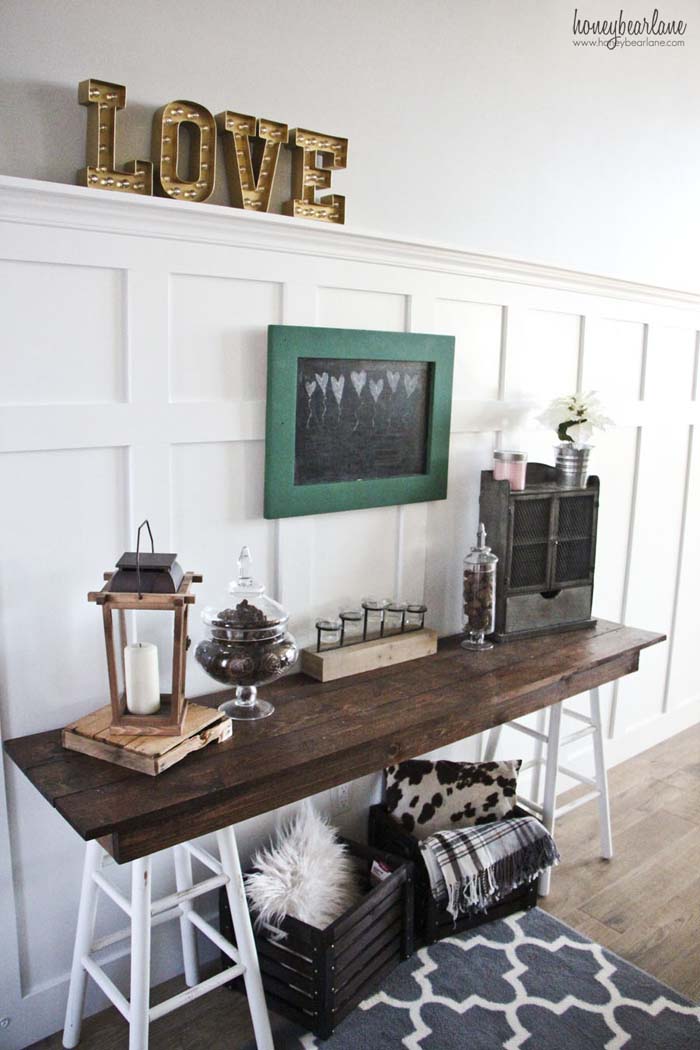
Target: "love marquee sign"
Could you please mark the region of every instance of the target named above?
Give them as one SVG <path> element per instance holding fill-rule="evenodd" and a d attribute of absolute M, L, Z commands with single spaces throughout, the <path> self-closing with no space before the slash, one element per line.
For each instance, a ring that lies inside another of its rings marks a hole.
<path fill-rule="evenodd" d="M 348 139 L 298 128 L 290 131 L 286 124 L 226 110 L 215 117 L 205 106 L 181 99 L 167 103 L 155 113 L 153 123 L 153 161 L 133 160 L 120 169 L 116 165 L 116 113 L 126 107 L 126 86 L 90 79 L 79 84 L 79 103 L 88 109 L 86 165 L 78 174 L 79 184 L 98 189 L 148 196 L 156 193 L 177 200 L 204 202 L 214 190 L 217 158 L 217 138 L 221 138 L 226 176 L 233 206 L 260 212 L 268 211 L 281 145 L 287 145 L 293 150 L 291 197 L 282 207 L 286 215 L 341 224 L 345 222 L 345 198 L 334 193 L 317 200 L 316 191 L 330 188 L 332 171 L 346 168 Z M 189 124 L 190 138 L 189 157 L 185 157 L 179 129 Z M 189 178 L 181 177 L 180 170 L 189 168 Z M 253 152 L 259 160 L 254 168 Z"/>

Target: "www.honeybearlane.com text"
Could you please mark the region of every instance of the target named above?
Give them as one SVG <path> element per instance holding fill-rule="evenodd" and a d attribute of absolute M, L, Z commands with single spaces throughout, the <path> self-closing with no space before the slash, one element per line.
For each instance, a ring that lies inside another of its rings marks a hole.
<path fill-rule="evenodd" d="M 575 8 L 573 19 L 573 36 L 592 36 L 604 38 L 606 46 L 612 49 L 623 42 L 626 37 L 677 37 L 685 35 L 687 24 L 683 19 L 668 20 L 661 17 L 656 7 L 649 17 L 626 19 L 622 7 L 617 18 L 611 19 L 590 19 L 579 16 L 579 9 Z"/>

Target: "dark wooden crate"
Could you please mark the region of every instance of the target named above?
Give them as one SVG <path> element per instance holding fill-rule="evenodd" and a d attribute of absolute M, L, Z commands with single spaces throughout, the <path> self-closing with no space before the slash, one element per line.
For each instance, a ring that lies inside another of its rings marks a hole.
<path fill-rule="evenodd" d="M 436 903 L 431 892 L 428 874 L 421 853 L 418 840 L 404 830 L 388 812 L 384 803 L 369 807 L 369 840 L 371 845 L 413 862 L 415 874 L 415 925 L 416 937 L 429 945 L 441 939 L 522 910 L 529 910 L 537 905 L 537 880 L 530 881 L 504 897 L 485 911 L 465 915 L 455 921 L 448 911 Z M 526 816 L 526 811 L 516 806 L 512 812 L 511 816 Z"/>
<path fill-rule="evenodd" d="M 414 906 L 413 893 L 414 867 L 412 863 L 381 850 L 344 840 L 352 856 L 356 858 L 366 891 L 361 901 L 324 929 L 320 930 L 289 916 L 280 925 L 287 938 L 276 943 L 263 929 L 254 931 L 267 1003 L 270 1008 L 296 1022 L 323 1039 L 329 1037 L 337 1024 L 400 962 L 414 951 Z M 223 888 L 220 892 L 220 927 L 223 935 L 236 943 L 226 894 Z M 392 873 L 377 886 L 369 886 L 369 869 L 376 858 L 392 869 Z M 243 979 L 236 979 L 231 986 L 244 991 Z"/>

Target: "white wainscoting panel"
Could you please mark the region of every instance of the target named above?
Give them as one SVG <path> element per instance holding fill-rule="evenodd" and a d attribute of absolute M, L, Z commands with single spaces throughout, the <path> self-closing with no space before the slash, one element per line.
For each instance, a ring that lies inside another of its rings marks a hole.
<path fill-rule="evenodd" d="M 505 396 L 510 399 L 545 399 L 555 397 L 576 389 L 581 335 L 581 317 L 570 314 L 535 310 L 518 309 L 509 311 L 507 355 L 505 365 Z"/>
<path fill-rule="evenodd" d="M 87 602 L 87 591 L 101 586 L 105 557 L 119 556 L 126 524 L 125 508 L 127 484 L 124 451 L 117 448 L 0 454 L 0 490 L 3 494 L 3 509 L 0 518 L 0 548 L 4 553 L 0 580 L 0 681 L 3 732 L 7 736 L 23 735 L 68 722 L 91 708 L 104 693 L 104 639 L 101 616 L 95 606 Z"/>
<path fill-rule="evenodd" d="M 618 761 L 700 719 L 696 600 L 700 583 L 700 462 L 697 387 L 700 297 L 537 265 L 215 206 L 127 197 L 0 176 L 0 405 L 0 734 L 3 738 L 58 727 L 105 702 L 106 679 L 100 618 L 85 596 L 124 549 L 133 546 L 136 523 L 149 517 L 159 547 L 177 551 L 184 567 L 204 572 L 190 626 L 194 643 L 201 635 L 199 613 L 207 602 L 221 600 L 243 543 L 251 546 L 256 572 L 291 611 L 290 627 L 302 644 L 312 640 L 314 621 L 371 594 L 427 601 L 429 623 L 445 634 L 461 629 L 462 559 L 475 538 L 481 470 L 489 468 L 494 447 L 524 447 L 532 460 L 553 461 L 554 436 L 535 423 L 550 397 L 593 387 L 609 405 L 618 425 L 595 440 L 591 469 L 602 477 L 595 613 L 672 634 L 670 642 L 643 655 L 640 672 L 604 694 L 610 761 Z M 272 323 L 448 333 L 457 339 L 448 494 L 446 501 L 273 521 L 263 519 L 266 329 Z M 0 1015 L 12 1018 L 2 1044 L 15 1050 L 61 1027 L 83 844 L 8 762 L 3 762 L 8 809 L 0 815 L 0 919 L 5 936 L 0 972 Z M 361 835 L 368 803 L 378 796 L 379 776 L 354 782 L 351 811 L 336 818 L 345 829 Z M 176 929 L 162 927 L 154 943 L 155 982 L 181 970 Z M 289 808 L 243 823 L 239 837 L 244 857 L 269 836 Z M 190 696 L 216 687 L 189 658 Z M 475 758 L 480 743 L 473 738 L 442 750 L 453 757 Z M 155 879 L 166 891 L 173 887 L 167 858 L 158 857 Z M 527 758 L 520 736 L 504 733 L 504 751 Z M 109 904 L 99 915 L 101 932 L 118 920 Z M 566 759 L 584 771 L 590 767 L 584 752 Z M 87 1007 L 97 1010 L 105 1000 L 92 988 Z M 332 812 L 333 793 L 323 793 L 317 804 Z M 117 980 L 125 979 L 126 959 L 114 963 Z"/>
<path fill-rule="evenodd" d="M 605 396 L 610 400 L 626 399 L 635 400 L 640 397 L 644 358 L 645 328 L 644 323 L 593 316 L 585 321 L 585 350 L 582 372 L 582 388 L 586 391 L 590 390 L 605 391 Z"/>
<path fill-rule="evenodd" d="M 349 288 L 319 288 L 318 303 L 318 324 L 322 326 L 361 329 L 374 329 L 399 332 L 406 330 L 407 305 L 406 296 L 392 293 Z"/>
<path fill-rule="evenodd" d="M 494 304 L 476 303 L 441 299 L 435 302 L 435 332 L 455 336 L 455 364 L 453 386 L 453 395 L 456 400 L 475 401 L 497 399 L 499 394 L 503 308 Z"/>
<path fill-rule="evenodd" d="M 267 324 L 280 322 L 282 289 L 277 283 L 185 274 L 171 276 L 170 288 L 171 387 L 172 399 L 179 402 L 248 401 L 265 399 L 266 381 Z"/>
<path fill-rule="evenodd" d="M 625 617 L 631 624 L 643 624 L 651 629 L 667 633 L 671 630 L 676 592 L 687 465 L 688 427 L 668 421 L 665 425 L 655 424 L 645 427 L 641 439 L 638 488 Z M 670 650 L 668 645 L 654 647 L 644 655 L 644 674 L 621 680 L 618 686 L 618 711 L 619 729 L 630 728 L 659 716 L 664 708 L 666 677 Z"/>
<path fill-rule="evenodd" d="M 0 404 L 67 404 L 123 401 L 126 391 L 126 356 L 124 314 L 124 274 L 118 269 L 26 261 L 22 262 L 0 258 L 0 314 L 3 324 L 3 352 L 0 358 Z"/>

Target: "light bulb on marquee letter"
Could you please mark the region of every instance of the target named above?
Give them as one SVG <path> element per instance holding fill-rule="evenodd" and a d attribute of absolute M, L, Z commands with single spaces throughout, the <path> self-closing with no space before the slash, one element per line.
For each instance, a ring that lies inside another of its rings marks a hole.
<path fill-rule="evenodd" d="M 268 210 L 281 144 L 288 142 L 288 125 L 226 111 L 217 115 L 216 120 L 223 137 L 223 147 L 228 184 L 232 204 L 237 207 L 264 212 Z M 255 178 L 251 153 L 250 138 L 257 135 L 264 143 L 257 179 Z"/>
<path fill-rule="evenodd" d="M 153 151 L 158 175 L 157 188 L 158 192 L 173 198 L 198 202 L 205 201 L 214 190 L 216 154 L 216 123 L 210 111 L 197 103 L 184 100 L 174 100 L 163 107 L 154 115 L 153 128 Z M 180 128 L 182 124 L 194 125 L 196 141 L 192 143 L 192 151 L 196 151 L 196 177 L 187 181 L 178 176 L 178 165 L 180 150 Z"/>
<path fill-rule="evenodd" d="M 345 197 L 333 194 L 316 202 L 315 190 L 330 188 L 332 169 L 345 169 L 347 162 L 348 140 L 302 129 L 296 129 L 291 132 L 291 144 L 294 148 L 292 171 L 292 188 L 294 199 L 285 203 L 284 212 L 295 217 L 308 218 L 334 223 L 343 224 L 345 220 Z"/>
<path fill-rule="evenodd" d="M 153 166 L 150 161 L 138 160 L 130 162 L 123 171 L 115 168 L 116 134 L 116 112 L 126 107 L 126 86 L 90 79 L 80 82 L 78 96 L 79 104 L 86 106 L 88 111 L 86 158 L 87 166 L 78 172 L 78 184 L 95 188 L 132 193 L 140 195 L 151 195 L 153 191 Z"/>

